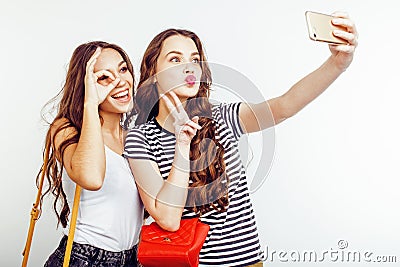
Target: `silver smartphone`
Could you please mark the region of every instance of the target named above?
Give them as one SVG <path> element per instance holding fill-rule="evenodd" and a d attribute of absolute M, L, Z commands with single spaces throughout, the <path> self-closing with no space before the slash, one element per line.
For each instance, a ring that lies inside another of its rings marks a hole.
<path fill-rule="evenodd" d="M 331 44 L 349 44 L 345 39 L 340 38 L 333 35 L 333 30 L 346 30 L 345 28 L 338 26 L 332 24 L 332 20 L 334 17 L 330 15 L 315 12 L 311 11 L 306 11 L 305 13 L 307 24 L 309 37 L 311 40 L 330 43 Z"/>

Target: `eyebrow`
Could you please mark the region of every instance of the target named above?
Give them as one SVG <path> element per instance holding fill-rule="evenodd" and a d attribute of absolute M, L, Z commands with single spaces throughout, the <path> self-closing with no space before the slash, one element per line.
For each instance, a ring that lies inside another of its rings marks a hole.
<path fill-rule="evenodd" d="M 118 68 L 122 65 L 126 63 L 125 59 L 124 61 L 123 59 L 122 61 L 118 63 Z M 106 69 L 104 70 L 110 71 L 109 67 L 108 69 Z"/>
<path fill-rule="evenodd" d="M 171 54 L 177 54 L 182 55 L 183 53 L 179 51 L 174 50 L 169 52 L 164 56 L 166 57 Z M 198 55 L 199 55 L 199 52 L 195 51 L 197 52 L 193 52 L 192 51 L 191 56 Z"/>

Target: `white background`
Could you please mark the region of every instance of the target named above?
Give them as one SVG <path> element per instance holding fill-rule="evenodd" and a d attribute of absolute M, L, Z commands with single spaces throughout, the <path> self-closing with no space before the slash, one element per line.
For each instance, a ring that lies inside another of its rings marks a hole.
<path fill-rule="evenodd" d="M 137 1 L 75 1 L 9 1 L 2 3 L 0 11 L 1 61 L 0 67 L 1 103 L 0 107 L 1 137 L 1 189 L 0 266 L 19 266 L 27 232 L 31 205 L 35 197 L 35 176 L 41 164 L 41 154 L 46 126 L 40 119 L 40 111 L 43 105 L 59 91 L 64 81 L 67 64 L 75 47 L 90 40 L 102 40 L 119 44 L 129 53 L 137 74 L 141 57 L 150 40 L 159 32 L 170 27 L 186 28 L 195 32 L 202 38 L 209 61 L 230 66 L 248 77 L 268 99 L 282 94 L 299 79 L 319 66 L 330 55 L 327 45 L 308 40 L 304 14 L 307 9 L 331 14 L 335 10 L 346 10 L 355 21 L 360 35 L 359 44 L 353 64 L 325 93 L 294 117 L 276 127 L 276 151 L 272 168 L 262 188 L 252 195 L 255 208 L 262 247 L 267 246 L 269 251 L 316 251 L 321 256 L 324 251 L 338 250 L 337 242 L 342 239 L 349 243 L 348 251 L 373 252 L 373 256 L 382 255 L 395 255 L 400 262 L 399 170 L 398 165 L 400 144 L 399 115 L 399 23 L 396 1 L 299 0 L 261 1 Z M 31 251 L 30 266 L 42 266 L 45 260 L 59 242 L 60 232 L 56 230 L 55 214 L 51 210 L 51 200 L 47 199 L 46 207 L 36 229 Z M 267 266 L 309 266 L 309 263 L 290 262 L 283 264 L 275 254 L 273 262 L 269 257 Z M 319 266 L 381 266 L 375 263 L 349 264 L 327 260 Z M 252 149 L 257 153 L 261 144 L 252 142 Z M 258 166 L 249 165 L 249 173 Z"/>

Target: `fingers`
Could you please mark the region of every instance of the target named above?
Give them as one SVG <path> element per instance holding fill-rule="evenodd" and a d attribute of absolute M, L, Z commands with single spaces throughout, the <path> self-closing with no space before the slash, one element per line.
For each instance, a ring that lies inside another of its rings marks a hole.
<path fill-rule="evenodd" d="M 346 28 L 348 32 L 353 33 L 357 36 L 357 32 L 355 24 L 350 18 L 348 14 L 346 12 L 342 12 L 338 11 L 334 13 L 333 12 L 334 19 L 332 19 L 332 23 L 335 25 L 340 26 Z"/>
<path fill-rule="evenodd" d="M 100 70 L 93 74 L 97 78 L 95 82 L 102 86 L 97 89 L 101 90 L 101 94 L 104 95 L 104 94 L 108 95 L 108 93 L 118 85 L 121 80 L 118 76 L 117 79 L 110 71 L 104 70 Z"/>
<path fill-rule="evenodd" d="M 187 125 L 197 130 L 200 130 L 202 127 L 197 123 L 191 120 L 190 120 L 186 122 L 186 126 Z"/>
<path fill-rule="evenodd" d="M 346 28 L 349 32 L 355 32 L 355 25 L 353 21 L 349 19 L 345 18 L 343 18 L 335 17 L 332 21 L 333 24 L 339 26 Z"/>
<path fill-rule="evenodd" d="M 354 53 L 355 49 L 355 46 L 351 45 L 329 45 L 330 49 L 340 52 L 348 53 L 349 54 Z"/>
<path fill-rule="evenodd" d="M 97 59 L 101 52 L 101 48 L 99 47 L 98 46 L 95 52 L 88 61 L 86 65 L 86 70 L 87 74 L 89 72 L 93 72 L 94 68 L 94 65 Z"/>
<path fill-rule="evenodd" d="M 333 33 L 336 37 L 338 37 L 347 41 L 349 45 L 343 45 L 331 46 L 331 49 L 342 52 L 349 53 L 353 53 L 355 49 L 358 45 L 358 35 L 355 24 L 350 18 L 348 14 L 345 12 L 341 11 L 337 11 L 332 14 L 334 17 L 334 19 L 332 19 L 332 24 L 341 27 L 345 29 L 346 30 L 334 30 Z"/>
<path fill-rule="evenodd" d="M 175 118 L 179 115 L 176 108 L 171 101 L 167 96 L 163 94 L 162 96 L 161 94 L 161 97 L 164 101 L 169 111 Z"/>
<path fill-rule="evenodd" d="M 192 121 L 188 121 L 186 124 L 181 127 L 180 128 L 177 138 L 178 140 L 182 138 L 184 140 L 188 140 L 190 143 L 190 141 L 197 133 L 197 131 L 201 129 L 201 126 Z"/>
<path fill-rule="evenodd" d="M 333 33 L 335 36 L 345 40 L 351 45 L 356 46 L 358 45 L 358 41 L 355 35 L 355 34 L 348 32 L 338 30 L 334 30 Z"/>
<path fill-rule="evenodd" d="M 336 11 L 332 13 L 332 16 L 336 17 L 345 18 L 349 18 L 349 16 L 347 12 L 343 11 Z"/>
<path fill-rule="evenodd" d="M 198 116 L 194 116 L 192 119 L 192 121 L 196 123 L 197 124 L 198 124 L 199 118 Z"/>
<path fill-rule="evenodd" d="M 120 78 L 118 77 L 106 87 L 106 90 L 109 92 L 117 86 L 120 81 Z"/>
<path fill-rule="evenodd" d="M 114 81 L 115 79 L 114 75 L 110 72 L 106 70 L 100 70 L 95 73 L 94 73 L 97 78 L 103 80 L 110 78 Z"/>
<path fill-rule="evenodd" d="M 189 138 L 190 141 L 196 134 L 199 129 L 203 128 L 197 123 L 199 118 L 200 117 L 196 116 L 191 119 L 193 120 L 189 120 L 184 124 L 180 127 L 179 133 L 177 137 L 179 140 L 182 136 L 183 139 L 187 139 L 183 136 L 180 135 L 183 133 Z"/>
<path fill-rule="evenodd" d="M 160 96 L 164 99 L 164 100 L 167 107 L 170 113 L 173 115 L 176 122 L 181 122 L 182 126 L 185 123 L 196 129 L 201 129 L 201 127 L 198 123 L 199 117 L 197 116 L 193 117 L 192 120 L 189 120 L 188 116 L 181 102 L 174 92 L 170 92 L 170 94 L 174 101 L 175 105 L 172 102 L 167 96 L 163 95 Z"/>
<path fill-rule="evenodd" d="M 185 112 L 185 111 L 182 104 L 180 100 L 177 96 L 173 91 L 169 91 L 169 93 L 173 99 L 175 103 L 175 107 L 176 107 L 179 113 L 184 112 Z"/>
<path fill-rule="evenodd" d="M 91 83 L 95 82 L 94 79 L 93 75 L 92 75 L 94 71 L 94 66 L 97 60 L 97 59 L 101 52 L 101 48 L 99 47 L 98 46 L 96 50 L 94 53 L 88 61 L 86 65 L 86 69 L 85 80 L 86 81 L 89 83 Z"/>
<path fill-rule="evenodd" d="M 185 132 L 189 137 L 190 139 L 196 135 L 197 131 L 197 130 L 187 125 L 186 125 L 182 127 L 181 132 Z"/>
<path fill-rule="evenodd" d="M 198 124 L 199 118 L 198 116 L 195 116 L 190 120 L 185 110 L 181 101 L 173 91 L 169 91 L 170 98 L 163 94 L 161 97 L 164 101 L 165 105 L 174 119 L 174 124 L 175 132 L 177 135 L 177 140 L 181 139 L 184 140 L 192 139 L 196 135 L 197 131 L 203 128 Z"/>

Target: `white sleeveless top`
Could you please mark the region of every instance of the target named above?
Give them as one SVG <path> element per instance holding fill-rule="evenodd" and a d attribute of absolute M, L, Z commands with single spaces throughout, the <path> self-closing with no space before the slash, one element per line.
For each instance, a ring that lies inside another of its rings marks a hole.
<path fill-rule="evenodd" d="M 134 179 L 127 161 L 123 156 L 119 155 L 105 145 L 106 163 L 106 172 L 104 182 L 102 188 L 97 191 L 89 191 L 82 188 L 79 209 L 74 239 L 76 243 L 87 244 L 110 251 L 117 252 L 129 249 L 138 243 L 139 235 L 143 220 L 143 205 L 140 199 Z M 73 202 L 75 190 L 75 184 L 69 177 L 64 168 L 63 177 L 63 187 L 67 197 L 68 204 L 72 213 Z M 65 235 L 68 235 L 69 229 L 69 222 L 67 226 L 63 231 Z M 72 218 L 70 213 L 69 220 Z"/>

